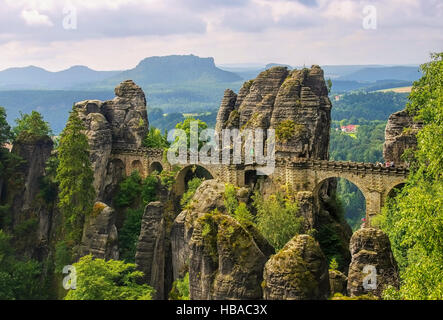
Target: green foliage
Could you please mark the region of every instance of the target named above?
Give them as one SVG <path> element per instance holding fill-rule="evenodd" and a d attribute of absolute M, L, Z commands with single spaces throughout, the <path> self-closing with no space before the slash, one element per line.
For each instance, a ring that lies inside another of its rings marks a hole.
<path fill-rule="evenodd" d="M 334 270 L 338 270 L 339 266 L 339 265 L 336 258 L 334 258 L 336 257 L 332 258 L 329 264 L 329 269 Z"/>
<path fill-rule="evenodd" d="M 128 208 L 126 211 L 126 217 L 124 223 L 122 227 L 119 231 L 119 239 L 120 259 L 124 260 L 124 261 L 133 263 L 135 260 L 136 247 L 141 227 L 141 222 L 144 212 L 143 208 L 135 209 Z"/>
<path fill-rule="evenodd" d="M 331 91 L 332 85 L 332 81 L 329 77 L 326 82 L 328 91 L 329 94 Z"/>
<path fill-rule="evenodd" d="M 11 129 L 6 119 L 6 112 L 4 108 L 2 107 L 0 107 L 0 145 L 3 146 L 6 142 L 11 140 L 13 136 L 11 130 Z"/>
<path fill-rule="evenodd" d="M 160 130 L 156 128 L 151 126 L 147 134 L 147 135 L 143 141 L 143 145 L 146 147 L 151 148 L 156 148 L 161 149 L 169 147 L 169 144 L 167 140 L 167 133 L 166 131 L 164 135 L 162 135 Z"/>
<path fill-rule="evenodd" d="M 54 260 L 55 268 L 55 272 L 58 273 L 62 273 L 63 267 L 66 265 L 70 265 L 72 261 L 72 256 L 70 248 L 67 245 L 65 241 L 60 241 L 56 243 L 55 250 L 55 262 Z"/>
<path fill-rule="evenodd" d="M 198 133 L 198 137 L 200 137 L 202 131 L 208 128 L 207 124 L 201 120 L 200 119 L 196 119 L 192 117 L 186 117 L 184 121 L 177 124 L 175 128 L 183 130 L 186 134 L 187 140 L 187 146 L 188 150 L 190 149 L 191 137 L 191 123 L 193 122 L 197 122 L 197 132 L 193 132 L 194 135 Z M 199 151 L 200 149 L 205 143 L 204 141 L 198 141 L 198 147 Z M 183 143 L 183 141 L 179 141 L 178 137 L 177 137 L 175 143 L 174 141 L 175 144 L 179 143 Z"/>
<path fill-rule="evenodd" d="M 261 233 L 278 252 L 290 239 L 302 231 L 304 218 L 297 216 L 298 209 L 297 204 L 294 200 L 287 197 L 284 197 L 278 193 L 269 197 L 266 201 L 257 191 L 253 197 L 253 204 L 257 211 L 256 220 L 257 228 Z"/>
<path fill-rule="evenodd" d="M 180 205 L 181 205 L 183 209 L 185 206 L 189 204 L 197 189 L 201 184 L 204 180 L 204 178 L 201 178 L 195 177 L 189 181 L 188 182 L 187 186 L 187 190 L 183 195 L 180 201 Z"/>
<path fill-rule="evenodd" d="M 40 278 L 42 271 L 41 264 L 32 259 L 25 261 L 16 260 L 14 251 L 11 245 L 11 238 L 0 229 L 0 300 L 17 300 L 40 299 L 44 299 L 45 295 L 42 289 Z"/>
<path fill-rule="evenodd" d="M 58 157 L 54 156 L 50 156 L 46 164 L 45 175 L 39 179 L 39 188 L 40 190 L 39 197 L 43 199 L 46 204 L 51 204 L 57 200 L 58 190 L 58 183 L 56 179 L 57 170 L 59 163 Z"/>
<path fill-rule="evenodd" d="M 254 224 L 254 217 L 248 209 L 246 203 L 242 202 L 240 202 L 238 206 L 235 210 L 233 215 L 235 219 L 243 225 L 244 224 Z"/>
<path fill-rule="evenodd" d="M 169 294 L 169 299 L 172 300 L 190 300 L 189 293 L 189 273 L 188 271 L 183 279 L 179 279 L 173 282 L 172 288 Z"/>
<path fill-rule="evenodd" d="M 75 267 L 77 279 L 77 286 L 75 290 L 70 290 L 64 300 L 151 300 L 155 290 L 145 284 L 138 284 L 137 281 L 143 276 L 142 272 L 136 270 L 135 264 L 131 264 L 120 261 L 111 260 L 107 261 L 100 259 L 93 259 L 92 255 L 88 255 L 81 258 L 78 262 L 73 265 Z"/>
<path fill-rule="evenodd" d="M 386 121 L 390 114 L 402 110 L 407 102 L 407 93 L 381 92 L 371 92 L 367 93 L 363 92 L 342 95 L 339 101 L 333 101 L 333 107 L 331 112 L 331 116 L 333 120 L 349 119 L 352 124 L 362 124 L 366 121 L 379 120 Z"/>
<path fill-rule="evenodd" d="M 346 133 L 342 132 L 339 128 L 340 124 L 337 122 L 333 122 L 330 134 L 330 146 L 329 151 L 331 160 L 341 161 L 370 162 L 374 163 L 378 161 L 383 163 L 383 153 L 384 133 L 386 125 L 386 121 L 371 121 L 361 125 L 359 125 L 355 138 Z"/>
<path fill-rule="evenodd" d="M 225 184 L 225 189 L 223 197 L 224 199 L 224 205 L 228 214 L 233 216 L 237 207 L 238 207 L 238 201 L 236 197 L 236 190 L 234 185 L 230 184 Z"/>
<path fill-rule="evenodd" d="M 15 121 L 17 125 L 13 129 L 13 134 L 15 139 L 19 139 L 31 137 L 37 137 L 48 136 L 52 134 L 52 132 L 50 128 L 49 123 L 44 121 L 42 115 L 36 111 L 32 111 L 31 114 L 24 114 L 20 112 L 20 118 L 16 119 Z"/>
<path fill-rule="evenodd" d="M 95 191 L 92 184 L 94 179 L 89 154 L 89 148 L 87 136 L 83 132 L 85 128 L 76 111 L 72 110 L 66 128 L 62 131 L 58 153 L 59 165 L 58 165 L 56 178 L 59 183 L 59 199 L 58 206 L 63 216 L 64 224 L 64 232 L 66 232 L 67 238 L 77 243 L 80 241 L 85 216 L 91 213 L 93 203 L 95 196 Z"/>
<path fill-rule="evenodd" d="M 138 171 L 134 171 L 119 184 L 119 190 L 114 200 L 115 205 L 118 207 L 138 206 L 139 204 L 137 200 L 142 191 L 142 180 Z"/>
<path fill-rule="evenodd" d="M 292 120 L 288 119 L 283 121 L 279 123 L 275 131 L 277 141 L 281 142 L 285 142 L 301 134 L 304 130 L 304 126 L 302 125 L 297 124 Z"/>
<path fill-rule="evenodd" d="M 136 246 L 141 227 L 141 222 L 144 211 L 144 207 L 149 203 L 156 200 L 158 184 L 158 179 L 156 174 L 151 175 L 142 180 L 138 171 L 133 171 L 130 175 L 119 184 L 119 190 L 114 199 L 115 205 L 120 208 L 126 208 L 126 217 L 122 226 L 119 232 L 119 241 L 120 255 L 122 259 L 128 262 L 134 262 L 135 256 Z"/>
<path fill-rule="evenodd" d="M 432 61 L 422 66 L 424 76 L 414 83 L 407 110 L 423 121 L 424 126 L 417 136 L 418 144 L 415 159 L 411 165 L 411 172 L 404 188 L 383 208 L 382 213 L 374 222 L 380 226 L 389 236 L 394 255 L 400 267 L 401 285 L 400 289 L 397 293 L 392 288 L 386 292 L 386 297 L 406 299 L 443 299 L 443 210 L 442 206 L 443 192 L 442 174 L 443 170 L 443 150 L 441 139 L 443 132 L 443 53 L 432 55 Z"/>

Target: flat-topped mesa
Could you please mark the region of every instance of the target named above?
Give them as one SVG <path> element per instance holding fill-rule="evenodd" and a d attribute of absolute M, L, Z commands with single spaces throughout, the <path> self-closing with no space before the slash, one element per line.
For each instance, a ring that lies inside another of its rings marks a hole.
<path fill-rule="evenodd" d="M 309 69 L 294 70 L 290 71 L 285 67 L 276 66 L 260 73 L 256 79 L 245 82 L 237 95 L 230 90 L 226 90 L 218 113 L 216 128 L 219 131 L 226 128 L 251 129 L 259 128 L 276 130 L 276 151 L 283 156 L 288 155 L 304 158 L 321 159 L 328 159 L 329 136 L 331 103 L 328 97 L 328 90 L 324 78 L 323 71 L 318 65 L 314 65 Z"/>

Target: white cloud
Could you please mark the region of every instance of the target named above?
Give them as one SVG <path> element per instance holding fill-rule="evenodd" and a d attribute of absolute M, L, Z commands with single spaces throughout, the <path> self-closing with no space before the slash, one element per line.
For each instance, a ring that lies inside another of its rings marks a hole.
<path fill-rule="evenodd" d="M 29 10 L 24 10 L 21 12 L 21 16 L 25 21 L 27 25 L 32 26 L 51 26 L 55 25 L 53 23 L 47 15 L 40 14 L 37 10 L 33 9 Z"/>

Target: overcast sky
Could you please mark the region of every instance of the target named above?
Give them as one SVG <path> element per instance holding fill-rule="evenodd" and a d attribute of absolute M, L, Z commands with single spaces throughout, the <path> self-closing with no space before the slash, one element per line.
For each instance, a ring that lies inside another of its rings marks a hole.
<path fill-rule="evenodd" d="M 193 54 L 204 57 L 214 57 L 217 65 L 242 63 L 264 64 L 271 62 L 285 63 L 293 65 L 330 64 L 418 64 L 427 61 L 430 52 L 443 51 L 443 0 L 375 0 L 371 1 L 329 0 L 73 0 L 0 0 L 0 70 L 14 66 L 37 65 L 52 71 L 64 69 L 74 65 L 85 65 L 98 70 L 116 70 L 132 68 L 143 58 L 156 55 L 183 54 Z"/>

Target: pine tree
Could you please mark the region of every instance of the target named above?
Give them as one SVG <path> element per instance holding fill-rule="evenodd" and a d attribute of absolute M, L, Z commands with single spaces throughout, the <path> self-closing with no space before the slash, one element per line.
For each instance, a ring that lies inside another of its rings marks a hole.
<path fill-rule="evenodd" d="M 58 150 L 59 164 L 57 171 L 57 180 L 59 183 L 59 200 L 58 205 L 63 217 L 63 231 L 67 240 L 73 244 L 77 243 L 81 240 L 82 229 L 85 217 L 92 211 L 93 202 L 95 197 L 95 192 L 93 186 L 93 171 L 91 166 L 88 141 L 86 136 L 83 132 L 85 128 L 76 111 L 74 109 L 70 114 L 67 125 L 61 134 L 60 143 Z"/>

